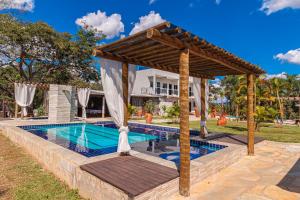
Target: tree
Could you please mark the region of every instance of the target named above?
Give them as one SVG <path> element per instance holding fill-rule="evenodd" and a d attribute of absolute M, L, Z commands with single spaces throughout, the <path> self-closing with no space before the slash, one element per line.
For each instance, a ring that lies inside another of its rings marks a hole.
<path fill-rule="evenodd" d="M 103 38 L 101 35 L 97 37 L 97 33 L 91 30 L 80 29 L 77 34 L 73 36 L 68 33 L 61 33 L 56 31 L 46 23 L 42 22 L 23 22 L 10 15 L 0 13 L 0 89 L 2 96 L 9 98 L 13 98 L 13 83 L 17 81 L 51 83 L 61 84 L 76 83 L 81 83 L 81 85 L 93 83 L 96 86 L 100 77 L 95 67 L 95 60 L 92 56 L 93 49 L 95 48 L 97 42 Z"/>
<path fill-rule="evenodd" d="M 278 113 L 276 110 L 270 107 L 256 106 L 255 120 L 256 122 L 256 131 L 260 131 L 261 123 L 264 122 L 272 122 Z"/>
<path fill-rule="evenodd" d="M 286 84 L 284 80 L 278 78 L 274 78 L 270 80 L 272 87 L 275 93 L 279 109 L 280 117 L 282 121 L 284 117 L 283 99 L 282 101 L 281 97 L 281 94 L 285 93 L 284 92 L 284 90 L 283 90 L 286 86 Z"/>
<path fill-rule="evenodd" d="M 81 29 L 75 37 L 73 37 L 67 33 L 61 33 L 57 32 L 47 24 L 42 22 L 30 23 L 21 22 L 9 15 L 0 15 L 0 67 L 6 66 L 12 67 L 19 73 L 21 81 L 34 81 L 38 79 L 39 81 L 44 82 L 54 73 L 69 73 L 74 74 L 85 80 L 96 79 L 96 74 L 94 69 L 91 64 L 93 60 L 91 55 L 96 43 L 100 38 L 97 38 L 93 32 Z"/>

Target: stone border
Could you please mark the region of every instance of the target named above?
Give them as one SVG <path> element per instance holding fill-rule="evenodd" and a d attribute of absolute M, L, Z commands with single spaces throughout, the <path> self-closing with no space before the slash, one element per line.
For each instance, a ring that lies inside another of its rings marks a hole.
<path fill-rule="evenodd" d="M 23 147 L 35 158 L 42 164 L 44 168 L 52 172 L 61 180 L 73 189 L 78 189 L 80 195 L 85 198 L 94 200 L 113 199 L 131 199 L 122 191 L 86 172 L 81 170 L 79 166 L 85 164 L 118 156 L 118 154 L 116 153 L 109 154 L 88 158 L 77 153 L 43 139 L 20 128 L 11 126 L 0 126 L 3 134 L 15 143 Z M 202 157 L 195 159 L 191 161 L 191 185 L 192 185 L 225 168 L 237 161 L 243 156 L 246 155 L 246 149 L 242 146 L 213 141 L 213 143 L 229 146 L 228 147 Z M 135 200 L 146 199 L 166 199 L 178 192 L 179 177 L 142 194 L 134 198 Z M 173 162 L 149 155 L 134 151 L 130 152 L 134 156 L 177 169 L 176 165 Z"/>

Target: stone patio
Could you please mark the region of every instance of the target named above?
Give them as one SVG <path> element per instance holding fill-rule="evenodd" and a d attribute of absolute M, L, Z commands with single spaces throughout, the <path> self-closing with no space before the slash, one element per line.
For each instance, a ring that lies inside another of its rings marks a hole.
<path fill-rule="evenodd" d="M 191 195 L 188 199 L 215 200 L 213 199 L 222 200 L 300 200 L 300 144 L 288 144 L 266 141 L 264 141 L 257 145 L 256 146 L 256 155 L 251 157 L 248 156 L 244 157 L 239 161 L 216 174 L 207 178 L 203 181 L 194 185 L 191 190 Z M 175 194 L 172 199 L 176 200 L 187 199 Z"/>

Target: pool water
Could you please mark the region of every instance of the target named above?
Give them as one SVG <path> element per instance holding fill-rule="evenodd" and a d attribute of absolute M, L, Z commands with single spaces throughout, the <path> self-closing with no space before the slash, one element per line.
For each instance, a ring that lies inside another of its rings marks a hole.
<path fill-rule="evenodd" d="M 80 123 L 74 124 L 63 124 L 41 125 L 21 126 L 19 127 L 42 138 L 76 152 L 87 157 L 91 157 L 116 152 L 118 144 L 119 134 L 118 130 L 113 122 L 100 122 L 93 124 Z M 165 127 L 133 123 L 129 123 L 130 132 L 128 134 L 128 138 L 131 148 L 136 151 L 172 161 L 178 164 L 180 160 L 179 129 L 177 128 Z M 201 141 L 191 140 L 191 152 L 190 150 L 191 160 L 195 159 L 222 149 L 226 147 L 226 146 Z M 199 135 L 199 132 L 195 131 L 191 131 L 191 135 Z"/>
<path fill-rule="evenodd" d="M 22 128 L 47 140 L 68 148 L 89 157 L 91 156 L 105 154 L 115 152 L 117 149 L 119 134 L 118 129 L 90 124 L 69 124 L 64 126 L 56 125 L 45 125 L 24 127 Z M 147 141 L 156 139 L 158 137 L 152 135 L 140 133 L 130 131 L 128 134 L 128 139 L 130 144 L 134 143 L 139 142 Z"/>

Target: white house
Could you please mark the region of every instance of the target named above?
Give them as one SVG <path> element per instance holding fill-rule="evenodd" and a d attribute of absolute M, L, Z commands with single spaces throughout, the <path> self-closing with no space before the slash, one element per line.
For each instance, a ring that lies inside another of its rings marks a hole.
<path fill-rule="evenodd" d="M 145 70 L 140 70 L 136 72 L 136 79 L 134 84 L 133 91 L 131 97 L 131 104 L 137 107 L 142 107 L 146 101 L 151 99 L 152 101 L 157 103 L 161 109 L 162 105 L 170 106 L 179 99 L 179 75 L 177 74 L 159 70 L 155 69 L 143 69 Z M 192 88 L 193 80 L 191 76 L 189 80 L 190 87 L 189 85 L 190 103 L 190 111 L 193 111 L 195 105 L 193 93 Z"/>
<path fill-rule="evenodd" d="M 146 101 L 151 100 L 156 103 L 158 108 L 158 112 L 162 112 L 162 105 L 171 106 L 175 102 L 179 101 L 179 75 L 174 73 L 153 69 L 145 69 L 136 71 L 136 78 L 131 96 L 130 104 L 137 107 L 137 108 L 142 109 Z M 103 117 L 109 115 L 103 91 L 96 91 L 92 90 L 87 108 L 87 113 L 88 117 Z M 193 79 L 191 76 L 189 79 L 189 86 L 190 112 L 194 112 L 195 103 L 194 99 L 192 85 L 193 87 Z M 81 117 L 81 108 L 79 105 L 78 114 Z M 208 94 L 207 96 L 207 103 L 208 101 Z"/>

